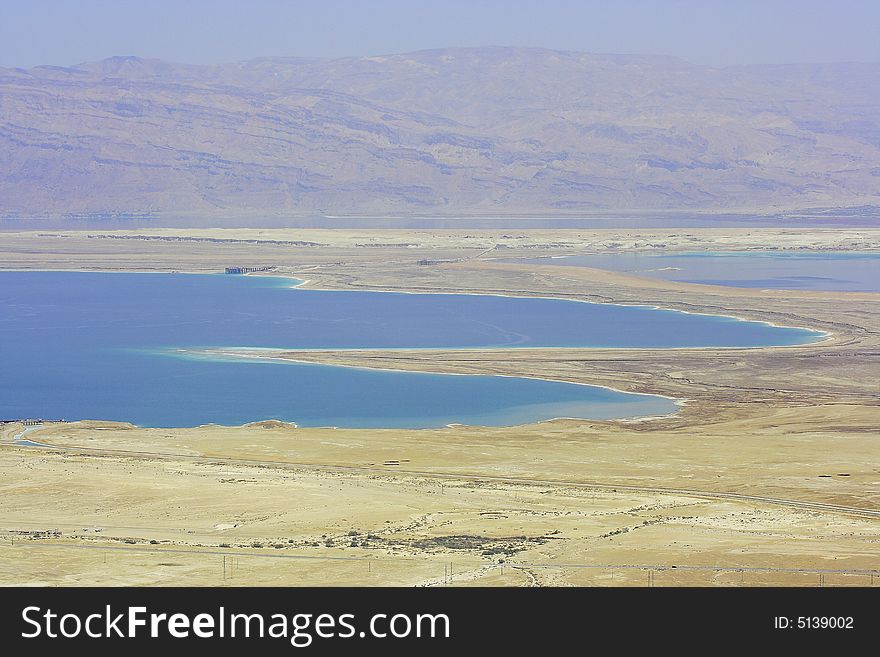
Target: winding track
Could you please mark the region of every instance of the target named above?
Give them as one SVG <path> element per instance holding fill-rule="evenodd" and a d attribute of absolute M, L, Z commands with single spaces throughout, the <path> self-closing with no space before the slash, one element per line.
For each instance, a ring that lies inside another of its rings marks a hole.
<path fill-rule="evenodd" d="M 880 569 L 853 569 L 761 567 L 737 566 L 646 564 L 618 564 L 534 563 L 509 561 L 502 564 L 482 564 L 477 570 L 504 567 L 525 571 L 529 569 L 578 569 L 601 570 L 679 571 L 725 573 L 729 572 L 770 573 L 834 574 L 870 576 L 873 585 L 873 578 L 880 575 Z M 193 548 L 193 549 L 140 546 L 101 545 L 74 543 L 42 543 L 31 548 L 70 549 L 84 549 L 112 551 L 169 554 L 278 559 L 289 560 L 346 561 L 352 562 L 413 561 L 422 561 L 422 557 L 389 556 L 384 554 L 380 557 L 366 556 L 350 556 L 310 555 Z M 471 571 L 465 570 L 458 574 L 465 574 Z"/>

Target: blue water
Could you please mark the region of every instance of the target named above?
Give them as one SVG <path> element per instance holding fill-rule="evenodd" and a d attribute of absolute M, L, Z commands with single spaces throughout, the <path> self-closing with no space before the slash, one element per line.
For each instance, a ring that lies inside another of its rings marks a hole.
<path fill-rule="evenodd" d="M 200 275 L 45 272 L 0 272 L 0 418 L 38 417 L 129 421 L 144 426 L 192 426 L 208 423 L 231 425 L 273 418 L 308 426 L 380 427 L 436 427 L 450 423 L 508 425 L 559 417 L 616 418 L 672 413 L 673 401 L 651 395 L 628 395 L 596 387 L 521 378 L 420 374 L 306 364 L 248 361 L 233 362 L 181 357 L 174 350 L 222 347 L 323 348 L 531 347 L 542 346 L 638 347 L 790 345 L 818 339 L 821 335 L 801 329 L 783 329 L 759 323 L 636 307 L 581 303 L 554 299 L 292 290 L 290 281 L 278 278 Z"/>
<path fill-rule="evenodd" d="M 872 252 L 808 251 L 787 252 L 771 251 L 734 252 L 606 253 L 563 257 L 518 259 L 518 263 L 528 263 L 593 267 L 673 281 L 754 288 L 848 291 L 880 291 L 880 253 Z"/>

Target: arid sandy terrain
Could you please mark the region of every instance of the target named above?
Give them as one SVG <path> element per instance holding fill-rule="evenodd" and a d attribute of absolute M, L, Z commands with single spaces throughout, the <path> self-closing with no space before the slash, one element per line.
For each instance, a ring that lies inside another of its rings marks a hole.
<path fill-rule="evenodd" d="M 720 313 L 828 331 L 831 339 L 818 344 L 769 349 L 357 351 L 271 353 L 272 357 L 384 368 L 536 376 L 667 395 L 687 400 L 677 416 L 639 421 L 556 421 L 510 428 L 450 427 L 438 431 L 304 429 L 273 422 L 231 428 L 145 429 L 99 421 L 43 425 L 23 436 L 50 447 L 13 446 L 25 426 L 0 425 L 0 584 L 134 584 L 657 585 L 880 585 L 880 389 L 880 294 L 740 289 L 661 281 L 585 268 L 509 264 L 501 259 L 624 249 L 737 250 L 761 247 L 880 250 L 880 230 L 737 229 L 521 231 L 156 230 L 0 233 L 1 268 L 217 272 L 228 266 L 266 266 L 320 288 L 484 292 L 647 304 L 698 312 Z"/>

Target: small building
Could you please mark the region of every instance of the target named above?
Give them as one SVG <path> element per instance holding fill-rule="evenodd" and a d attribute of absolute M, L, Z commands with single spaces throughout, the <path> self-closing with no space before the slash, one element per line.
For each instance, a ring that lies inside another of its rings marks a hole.
<path fill-rule="evenodd" d="M 275 269 L 275 266 L 265 266 L 261 267 L 225 267 L 225 273 L 227 274 L 238 275 L 256 272 L 260 272 L 269 271 Z"/>

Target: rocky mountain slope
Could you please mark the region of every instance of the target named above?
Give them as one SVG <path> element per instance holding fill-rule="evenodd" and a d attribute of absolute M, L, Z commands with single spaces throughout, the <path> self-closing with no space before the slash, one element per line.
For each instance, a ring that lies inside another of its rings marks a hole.
<path fill-rule="evenodd" d="M 250 215 L 318 213 L 400 214 L 543 213 L 639 210 L 744 211 L 880 205 L 880 63 L 721 68 L 698 66 L 670 57 L 601 55 L 518 48 L 476 48 L 426 51 L 402 55 L 340 59 L 263 59 L 217 66 L 190 66 L 123 56 L 66 68 L 0 69 L 0 216 L 35 216 L 77 213 L 158 212 L 185 215 Z"/>

